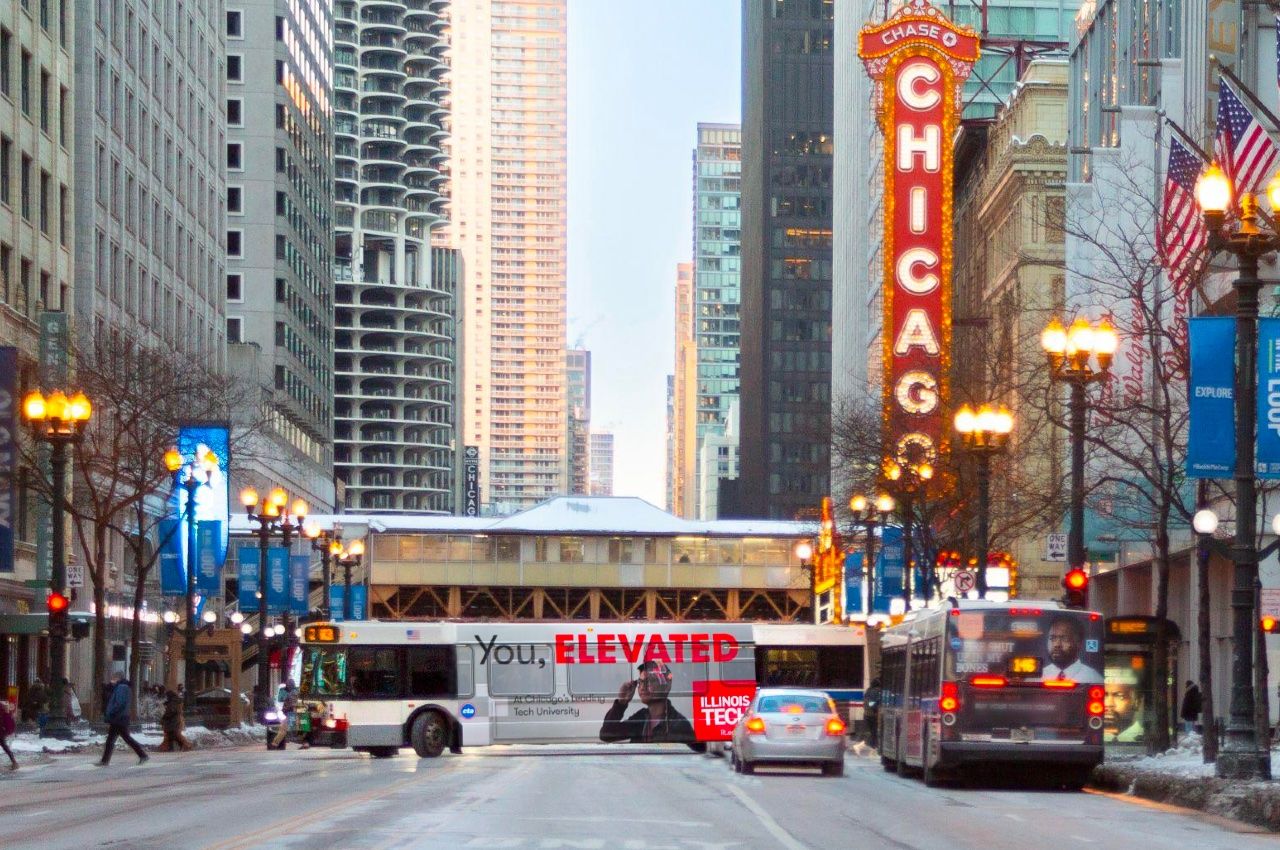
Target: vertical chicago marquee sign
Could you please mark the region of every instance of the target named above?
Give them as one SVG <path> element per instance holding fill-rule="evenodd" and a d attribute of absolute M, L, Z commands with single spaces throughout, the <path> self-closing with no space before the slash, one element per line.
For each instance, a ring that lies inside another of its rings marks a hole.
<path fill-rule="evenodd" d="M 884 448 L 901 463 L 926 460 L 932 463 L 946 447 L 948 430 L 943 411 L 947 402 L 951 333 L 952 219 L 952 142 L 963 106 L 962 87 L 980 53 L 977 32 L 954 24 L 925 0 L 909 0 L 882 23 L 865 27 L 859 34 L 859 55 L 874 83 L 874 99 L 884 140 L 883 335 Z"/>

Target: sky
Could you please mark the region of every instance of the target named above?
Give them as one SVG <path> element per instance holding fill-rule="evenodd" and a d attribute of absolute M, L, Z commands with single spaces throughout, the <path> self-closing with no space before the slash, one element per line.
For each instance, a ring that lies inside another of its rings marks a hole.
<path fill-rule="evenodd" d="M 672 371 L 674 358 L 673 301 L 677 263 L 691 261 L 692 156 L 698 122 L 740 122 L 741 0 L 650 0 L 644 3 L 622 3 L 615 0 L 569 0 L 569 217 L 568 344 L 592 351 L 591 429 L 615 433 L 614 495 L 637 495 L 662 508 L 665 502 L 666 375 Z"/>

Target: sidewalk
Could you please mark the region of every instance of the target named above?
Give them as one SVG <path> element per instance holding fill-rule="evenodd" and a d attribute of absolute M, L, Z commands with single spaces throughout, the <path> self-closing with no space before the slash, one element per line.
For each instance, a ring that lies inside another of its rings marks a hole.
<path fill-rule="evenodd" d="M 42 738 L 34 731 L 22 731 L 7 739 L 20 764 L 45 760 L 50 756 L 65 753 L 78 753 L 102 747 L 107 736 L 86 723 L 77 723 L 73 728 L 73 740 Z M 266 731 L 264 726 L 247 724 L 223 730 L 212 730 L 202 726 L 188 726 L 183 732 L 196 749 L 211 749 L 264 743 Z M 143 723 L 133 737 L 147 749 L 155 749 L 163 741 L 163 734 L 157 723 Z M 3 753 L 0 753 L 0 773 L 5 769 Z"/>
<path fill-rule="evenodd" d="M 1183 737 L 1178 747 L 1156 756 L 1126 757 L 1110 759 L 1094 771 L 1091 785 L 1096 788 L 1123 793 L 1151 800 L 1194 809 L 1280 831 L 1280 781 L 1248 782 L 1215 778 L 1215 764 L 1203 764 L 1201 737 L 1194 734 Z M 1273 772 L 1280 770 L 1280 750 L 1272 749 Z"/>

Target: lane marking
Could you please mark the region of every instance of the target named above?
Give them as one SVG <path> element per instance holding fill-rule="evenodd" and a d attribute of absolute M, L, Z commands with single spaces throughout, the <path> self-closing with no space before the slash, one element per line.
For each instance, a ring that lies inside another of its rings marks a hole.
<path fill-rule="evenodd" d="M 807 846 L 798 841 L 782 827 L 758 804 L 745 792 L 735 785 L 729 784 L 728 788 L 757 819 L 771 835 L 780 842 L 780 845 L 791 850 L 810 850 Z"/>
<path fill-rule="evenodd" d="M 570 822 L 619 824 L 644 824 L 685 827 L 690 828 L 709 828 L 713 825 L 708 822 L 676 821 L 664 819 L 625 818 L 594 816 L 586 816 L 582 817 L 519 817 L 515 819 L 527 821 Z"/>

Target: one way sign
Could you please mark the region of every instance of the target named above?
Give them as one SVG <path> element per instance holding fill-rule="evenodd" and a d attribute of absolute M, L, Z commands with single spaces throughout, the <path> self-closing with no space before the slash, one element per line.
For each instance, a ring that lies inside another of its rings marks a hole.
<path fill-rule="evenodd" d="M 1045 560 L 1051 562 L 1065 562 L 1067 558 L 1068 540 L 1068 535 L 1065 533 L 1051 533 L 1047 535 Z"/>

